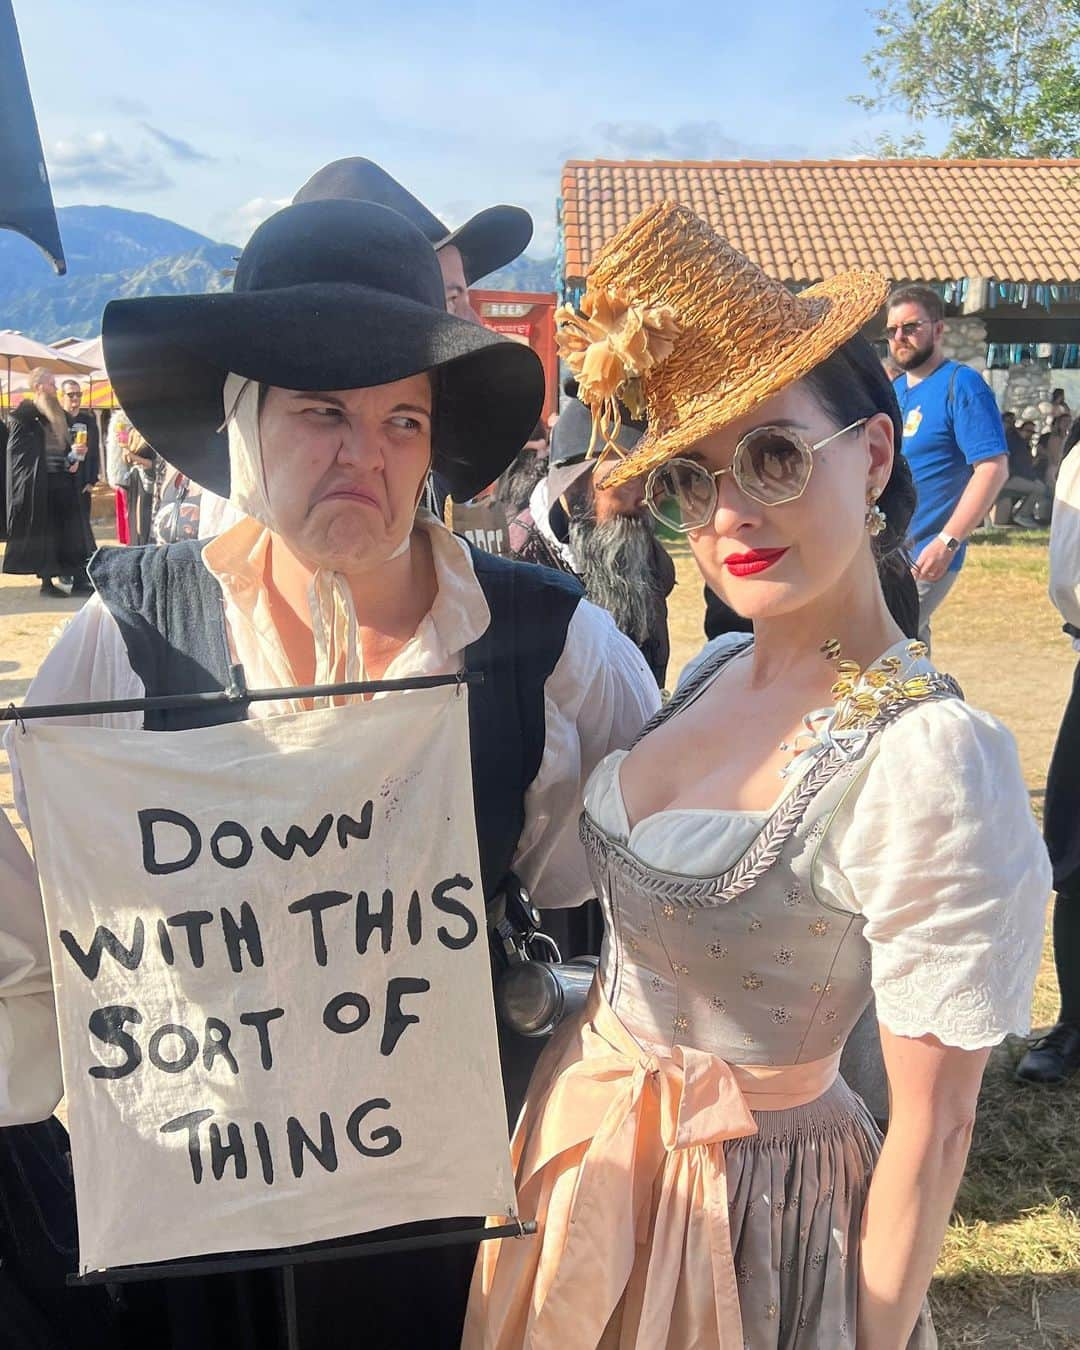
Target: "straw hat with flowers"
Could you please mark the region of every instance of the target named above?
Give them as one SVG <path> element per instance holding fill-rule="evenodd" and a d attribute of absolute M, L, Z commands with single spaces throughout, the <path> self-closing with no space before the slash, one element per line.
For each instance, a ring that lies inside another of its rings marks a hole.
<path fill-rule="evenodd" d="M 579 380 L 579 397 L 592 409 L 595 451 L 620 453 L 622 460 L 605 481 L 610 487 L 646 473 L 742 415 L 809 372 L 860 330 L 885 301 L 889 283 L 880 274 L 848 270 L 795 295 L 722 239 L 689 209 L 668 201 L 646 209 L 607 243 L 592 265 L 579 313 L 565 306 L 556 312 L 560 354 Z M 621 404 L 648 420 L 648 430 L 628 456 L 617 447 Z"/>

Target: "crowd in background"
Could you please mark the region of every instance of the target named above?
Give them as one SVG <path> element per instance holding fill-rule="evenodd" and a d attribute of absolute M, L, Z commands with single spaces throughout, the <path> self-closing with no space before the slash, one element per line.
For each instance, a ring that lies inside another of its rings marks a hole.
<path fill-rule="evenodd" d="M 1064 390 L 1059 387 L 1052 390 L 1049 407 L 1026 409 L 1020 414 L 1010 409 L 1003 410 L 1002 417 L 1009 457 L 1009 478 L 995 506 L 994 523 L 1000 525 L 1014 524 L 1028 529 L 1044 527 L 1049 523 L 1055 487 L 1063 459 L 1080 439 L 1080 417 L 1075 418 L 1065 398 Z"/>
<path fill-rule="evenodd" d="M 97 413 L 82 406 L 82 392 L 77 380 L 65 379 L 58 385 L 53 373 L 39 368 L 30 375 L 28 394 L 3 426 L 0 454 L 4 456 L 4 536 L 7 542 L 3 566 L 4 573 L 39 577 L 41 595 L 52 598 L 92 593 L 86 567 L 97 546 L 92 526 L 93 492 L 101 484 L 115 491 L 115 532 L 119 544 L 166 543 L 198 535 L 198 487 L 163 461 L 119 409 L 105 415 L 105 454 L 101 452 L 102 430 Z"/>

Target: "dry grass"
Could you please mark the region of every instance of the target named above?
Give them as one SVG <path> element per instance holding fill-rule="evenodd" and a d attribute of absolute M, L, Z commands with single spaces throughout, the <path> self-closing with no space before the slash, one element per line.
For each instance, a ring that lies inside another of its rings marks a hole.
<path fill-rule="evenodd" d="M 995 1052 L 985 1078 L 971 1155 L 931 1294 L 942 1350 L 1076 1350 L 1080 1345 L 1080 1079 L 1058 1090 L 1019 1086 L 1012 1074 L 1024 1044 L 1012 1039 Z M 1047 573 L 1046 535 L 1033 533 L 973 544 L 962 577 L 934 623 L 935 661 L 959 679 L 970 701 L 1000 717 L 1015 734 L 1035 813 L 1041 813 L 1047 765 L 1076 660 L 1046 595 Z M 670 544 L 681 582 L 671 605 L 672 674 L 701 647 L 703 606 L 700 580 L 684 543 Z M 1037 1027 L 1052 1023 L 1057 1013 L 1057 992 L 1048 938 L 1034 1001 L 1033 1022 Z"/>

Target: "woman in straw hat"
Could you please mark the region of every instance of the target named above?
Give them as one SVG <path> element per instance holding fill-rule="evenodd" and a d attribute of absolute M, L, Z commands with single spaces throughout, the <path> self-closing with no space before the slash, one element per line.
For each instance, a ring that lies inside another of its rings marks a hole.
<path fill-rule="evenodd" d="M 520 1212 L 538 1217 L 539 1237 L 483 1251 L 474 1278 L 465 1342 L 468 1349 L 771 1350 L 876 1350 L 936 1344 L 924 1299 L 968 1149 L 975 1102 L 990 1046 L 1027 1026 L 1049 876 L 1011 737 L 993 718 L 972 709 L 891 618 L 882 596 L 880 569 L 907 565 L 901 547 L 914 498 L 892 389 L 860 331 L 887 295 L 882 277 L 850 272 L 792 296 L 681 206 L 650 207 L 607 245 L 594 264 L 579 315 L 563 311 L 563 348 L 594 411 L 598 446 L 614 444 L 619 402 L 647 411 L 649 430 L 611 479 L 646 473 L 650 508 L 686 535 L 704 579 L 756 629 L 718 639 L 631 750 L 612 753 L 592 774 L 581 828 L 608 926 L 598 981 L 583 1015 L 560 1030 L 536 1070 L 514 1144 Z M 887 1142 L 838 1072 L 840 1050 L 874 991 L 893 1106 Z"/>

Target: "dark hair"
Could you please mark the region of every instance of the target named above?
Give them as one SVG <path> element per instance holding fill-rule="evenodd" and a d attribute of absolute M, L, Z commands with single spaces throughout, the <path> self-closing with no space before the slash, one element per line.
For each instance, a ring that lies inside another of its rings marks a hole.
<path fill-rule="evenodd" d="M 907 530 L 916 505 L 916 492 L 909 465 L 902 451 L 903 422 L 895 391 L 872 347 L 862 336 L 856 335 L 804 377 L 802 382 L 838 427 L 881 413 L 890 418 L 894 432 L 894 457 L 891 475 L 877 504 L 886 516 L 886 529 L 871 540 L 883 586 L 888 578 L 910 573 L 910 561 L 906 548 Z"/>
<path fill-rule="evenodd" d="M 1052 390 L 1052 396 L 1051 394 L 1052 401 L 1056 401 L 1059 394 L 1064 401 L 1064 389 L 1061 387 L 1057 387 Z"/>
<path fill-rule="evenodd" d="M 932 322 L 941 322 L 945 316 L 943 300 L 938 292 L 929 287 L 916 284 L 900 286 L 891 293 L 887 301 L 886 312 L 902 304 L 910 303 L 920 306 Z"/>

